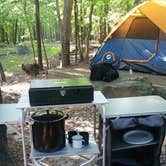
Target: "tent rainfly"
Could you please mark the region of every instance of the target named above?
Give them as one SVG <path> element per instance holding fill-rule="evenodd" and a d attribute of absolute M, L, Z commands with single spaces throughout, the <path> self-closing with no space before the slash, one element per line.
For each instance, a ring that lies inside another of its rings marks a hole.
<path fill-rule="evenodd" d="M 160 0 L 156 1 L 154 0 L 152 1 L 146 2 L 136 7 L 128 13 L 124 19 L 110 32 L 99 49 L 92 61 L 91 65 L 103 62 L 113 63 L 111 62 L 115 61 L 119 61 L 120 63 L 119 69 L 127 69 L 131 68 L 136 71 L 146 72 L 148 73 L 166 75 L 166 0 Z"/>

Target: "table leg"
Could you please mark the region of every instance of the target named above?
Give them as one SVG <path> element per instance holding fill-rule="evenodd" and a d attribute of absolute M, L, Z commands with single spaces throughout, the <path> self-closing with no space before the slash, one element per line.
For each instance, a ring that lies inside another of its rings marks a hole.
<path fill-rule="evenodd" d="M 23 156 L 24 162 L 24 166 L 27 166 L 27 162 L 26 153 L 25 142 L 25 138 L 24 125 L 24 116 L 25 110 L 21 110 L 21 117 L 22 115 L 21 122 L 21 130 L 22 138 L 22 142 Z"/>
<path fill-rule="evenodd" d="M 90 163 L 96 159 L 97 157 L 97 155 L 93 155 L 89 160 L 81 164 L 80 166 L 84 166 Z"/>
<path fill-rule="evenodd" d="M 34 165 L 37 166 L 43 166 L 40 164 L 39 163 L 36 159 L 31 159 Z"/>
<path fill-rule="evenodd" d="M 102 166 L 103 166 L 107 165 L 105 164 L 105 160 L 106 154 L 105 155 L 106 151 L 106 124 L 105 111 L 105 107 L 106 106 L 102 105 L 103 117 L 103 135 L 102 139 L 103 149 L 103 159 Z"/>
<path fill-rule="evenodd" d="M 97 110 L 96 105 L 92 105 L 94 106 L 94 111 L 93 109 L 94 114 L 94 118 L 93 116 L 94 122 L 94 137 L 96 141 L 96 110 L 97 112 L 96 108 Z"/>

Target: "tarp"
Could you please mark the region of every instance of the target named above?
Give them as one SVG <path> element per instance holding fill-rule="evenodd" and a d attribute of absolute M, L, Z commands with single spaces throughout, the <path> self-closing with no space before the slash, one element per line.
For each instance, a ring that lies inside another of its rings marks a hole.
<path fill-rule="evenodd" d="M 161 74 L 166 75 L 166 1 L 151 1 L 142 4 L 136 7 L 128 13 L 122 21 L 109 33 L 104 42 L 93 59 L 92 64 L 100 63 L 106 61 L 111 63 L 115 60 L 120 61 L 120 69 L 127 69 L 131 66 L 134 70 L 156 74 Z"/>

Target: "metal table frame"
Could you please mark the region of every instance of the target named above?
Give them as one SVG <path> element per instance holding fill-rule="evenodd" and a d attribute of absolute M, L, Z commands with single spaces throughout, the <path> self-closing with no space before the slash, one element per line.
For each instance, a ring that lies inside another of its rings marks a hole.
<path fill-rule="evenodd" d="M 60 107 L 70 105 L 70 106 L 85 105 L 93 105 L 94 107 L 94 111 L 93 109 L 94 115 L 94 136 L 96 139 L 96 106 L 101 105 L 104 113 L 105 111 L 105 105 L 107 102 L 107 101 L 103 95 L 100 91 L 95 91 L 94 94 L 94 101 L 90 102 L 92 103 L 87 103 L 69 104 L 58 105 L 40 106 L 31 106 L 29 102 L 29 96 L 27 95 L 22 95 L 16 107 L 16 108 L 21 110 L 22 114 L 22 117 L 24 117 L 29 114 L 29 111 L 27 110 L 34 109 L 43 108 Z M 22 130 L 23 146 L 24 162 L 24 166 L 27 166 L 26 152 L 25 149 L 25 135 L 24 128 L 25 118 L 22 118 L 22 124 L 21 122 Z M 93 152 L 91 151 L 92 154 L 94 154 L 88 161 L 80 165 L 82 166 L 86 164 L 87 164 L 95 159 L 97 154 L 99 154 L 99 152 Z M 40 165 L 38 161 L 34 158 L 32 158 L 33 163 L 38 166 Z M 79 154 L 81 155 L 86 155 L 86 150 L 82 153 Z M 73 154 L 67 154 L 70 155 L 80 155 L 76 153 L 75 153 Z M 45 157 L 50 157 L 48 156 L 44 156 L 44 155 L 40 157 L 42 158 Z M 103 128 L 103 134 L 105 134 L 104 130 Z M 104 136 L 103 141 L 105 141 L 105 137 Z M 32 138 L 30 141 L 32 142 Z M 104 156 L 104 152 L 103 150 L 103 154 Z M 104 161 L 103 159 L 103 163 L 104 165 Z M 55 155 L 52 156 L 56 157 Z M 39 159 L 39 156 L 38 157 Z"/>
<path fill-rule="evenodd" d="M 101 113 L 103 121 L 103 166 L 105 166 L 106 165 L 105 160 L 106 140 L 106 120 L 110 118 L 131 117 L 129 116 L 141 116 L 157 114 L 166 114 L 166 100 L 161 97 L 156 95 L 151 95 L 153 96 L 144 96 L 132 97 L 118 98 L 108 99 L 108 104 L 107 104 L 101 109 Z"/>

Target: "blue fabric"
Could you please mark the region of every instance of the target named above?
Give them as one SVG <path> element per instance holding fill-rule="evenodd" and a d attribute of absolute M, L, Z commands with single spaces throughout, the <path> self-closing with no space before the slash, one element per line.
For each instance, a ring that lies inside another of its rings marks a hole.
<path fill-rule="evenodd" d="M 111 51 L 115 54 L 117 59 L 119 59 L 120 56 L 121 58 L 121 52 L 123 45 L 123 44 L 125 40 L 126 39 L 119 39 L 121 40 L 117 39 L 111 39 L 113 40 L 108 40 L 107 42 L 103 44 L 98 52 L 94 58 L 92 64 L 100 63 L 100 62 L 102 59 L 102 57 L 106 52 Z"/>
<path fill-rule="evenodd" d="M 93 57 L 92 65 L 98 63 L 102 62 L 102 57 L 105 53 L 109 51 L 113 52 L 115 56 L 115 60 L 125 59 L 132 60 L 144 60 L 149 58 L 155 50 L 155 40 L 135 39 L 130 39 L 112 38 L 114 39 L 109 40 L 105 43 L 101 47 L 94 58 Z M 158 50 L 157 55 L 148 62 L 146 63 L 129 63 L 132 65 L 130 66 L 134 66 L 134 70 L 136 70 L 140 71 L 166 75 L 166 40 L 160 40 L 158 46 Z M 120 65 L 120 69 L 124 68 L 130 64 L 124 64 L 124 63 Z M 111 59 L 104 59 L 104 61 L 110 62 L 113 60 Z M 141 70 L 138 69 L 142 68 L 141 69 Z"/>

